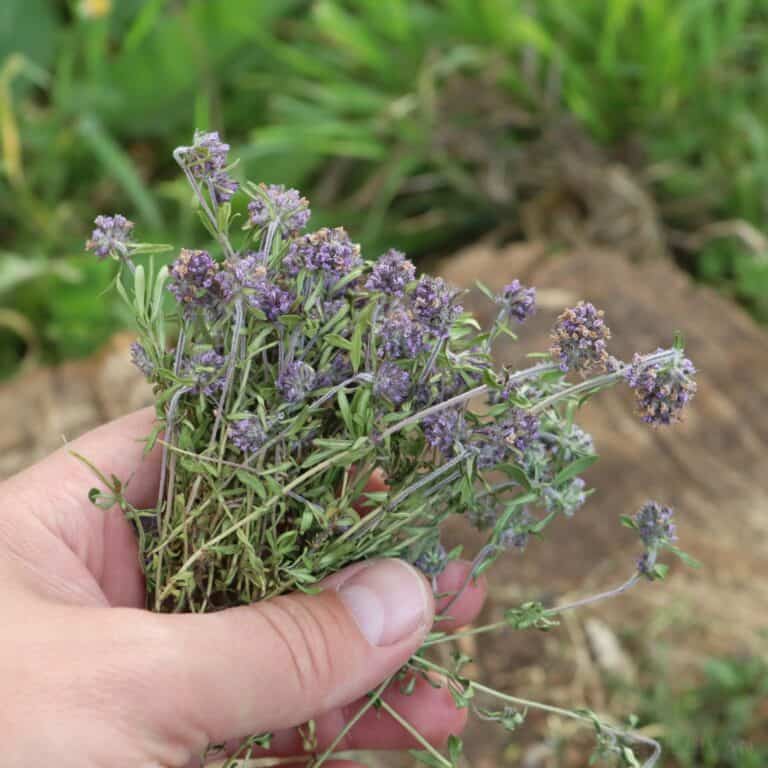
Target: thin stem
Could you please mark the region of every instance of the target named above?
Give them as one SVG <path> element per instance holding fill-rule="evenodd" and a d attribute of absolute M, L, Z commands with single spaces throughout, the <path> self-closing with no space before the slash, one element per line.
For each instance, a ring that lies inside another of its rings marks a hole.
<path fill-rule="evenodd" d="M 385 700 L 380 699 L 381 708 L 385 711 L 399 724 L 428 752 L 445 768 L 453 768 L 453 764 L 448 760 L 418 732 L 411 723 L 407 721 L 392 707 Z"/>
<path fill-rule="evenodd" d="M 577 394 L 603 388 L 618 381 L 623 377 L 626 366 L 622 366 L 618 370 L 595 377 L 571 386 L 547 397 L 537 403 L 530 409 L 531 413 L 538 413 L 559 401 Z M 643 368 L 659 363 L 673 360 L 680 353 L 673 349 L 651 354 L 645 357 L 642 362 Z"/>
<path fill-rule="evenodd" d="M 542 703 L 514 696 L 497 691 L 475 681 L 470 681 L 468 685 L 476 691 L 508 703 L 523 707 L 547 712 L 595 726 L 596 721 L 588 716 L 556 706 Z M 661 746 L 654 740 L 639 734 L 622 730 L 599 721 L 601 729 L 613 735 L 631 742 L 643 744 L 653 749 L 653 755 L 643 764 L 643 768 L 654 768 L 661 754 Z M 450 671 L 421 657 L 415 656 L 409 661 L 411 665 L 416 664 L 450 678 Z"/>
<path fill-rule="evenodd" d="M 425 409 L 406 418 L 386 429 L 380 436 L 382 440 L 403 429 L 447 408 L 463 404 L 474 397 L 482 394 L 488 390 L 488 385 L 483 384 Z M 550 371 L 559 370 L 554 363 L 542 363 L 519 371 L 507 378 L 507 385 Z"/>
<path fill-rule="evenodd" d="M 223 540 L 241 528 L 250 523 L 276 505 L 278 501 L 299 485 L 324 471 L 335 463 L 341 460 L 344 455 L 350 453 L 350 449 L 346 449 L 336 456 L 332 456 L 308 470 L 283 487 L 281 492 L 269 498 L 265 504 L 252 510 L 246 515 L 210 540 L 187 559 L 169 582 L 158 599 L 160 604 L 173 586 L 173 581 L 190 569 L 205 552 L 209 548 Z"/>
<path fill-rule="evenodd" d="M 311 768 L 320 768 L 333 754 L 343 739 L 367 712 L 379 701 L 381 696 L 392 680 L 394 675 L 387 678 L 375 691 L 370 694 L 368 699 L 352 718 L 347 721 L 345 725 L 326 749 L 316 760 L 311 763 Z"/>

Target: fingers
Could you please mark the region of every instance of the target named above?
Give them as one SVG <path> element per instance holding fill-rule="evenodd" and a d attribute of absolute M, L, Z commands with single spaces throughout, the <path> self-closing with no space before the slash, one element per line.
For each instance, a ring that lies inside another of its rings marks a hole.
<path fill-rule="evenodd" d="M 368 707 L 365 713 L 336 746 L 334 750 L 401 750 L 419 747 L 417 740 L 386 711 L 370 707 L 370 698 L 364 697 L 315 719 L 317 746 L 316 751 L 321 752 L 330 746 L 348 722 L 356 717 L 362 709 Z M 436 687 L 421 676 L 414 678 L 415 685 L 411 692 L 406 689 L 407 679 L 393 682 L 381 698 L 420 734 L 436 747 L 443 747 L 450 735 L 460 733 L 466 724 L 467 710 L 457 708 L 449 692 L 444 686 Z M 296 728 L 275 732 L 269 750 L 258 753 L 282 756 L 300 755 L 304 750 L 301 735 Z"/>
<path fill-rule="evenodd" d="M 147 706 L 147 720 L 178 730 L 179 723 L 187 723 L 187 740 L 199 741 L 189 748 L 300 724 L 361 697 L 402 666 L 422 643 L 433 621 L 433 599 L 427 581 L 410 566 L 399 560 L 381 560 L 350 568 L 348 578 L 334 579 L 334 586 L 316 595 L 291 595 L 245 607 L 202 615 L 140 615 L 149 632 L 145 646 L 136 650 L 135 656 L 154 671 L 156 688 L 169 693 Z M 140 620 L 134 612 L 132 621 Z"/>
<path fill-rule="evenodd" d="M 435 631 L 452 631 L 459 627 L 474 621 L 481 609 L 486 596 L 487 588 L 485 577 L 467 580 L 471 567 L 471 563 L 464 561 L 452 561 L 438 579 L 438 592 L 441 596 L 437 601 L 436 610 L 437 620 L 434 627 Z M 461 594 L 448 609 L 446 618 L 442 617 L 441 613 L 458 592 L 464 588 Z"/>

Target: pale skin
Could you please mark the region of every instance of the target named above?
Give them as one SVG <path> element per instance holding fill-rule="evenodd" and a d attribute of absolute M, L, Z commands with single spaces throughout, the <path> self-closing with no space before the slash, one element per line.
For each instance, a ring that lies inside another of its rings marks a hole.
<path fill-rule="evenodd" d="M 407 566 L 390 561 L 354 566 L 328 580 L 320 595 L 290 595 L 263 603 L 205 615 L 157 615 L 144 610 L 144 588 L 133 531 L 117 507 L 105 512 L 89 503 L 86 492 L 96 484 L 90 470 L 71 455 L 73 450 L 93 460 L 105 474 L 130 479 L 126 495 L 134 506 L 151 507 L 156 499 L 159 465 L 156 453 L 142 461 L 142 438 L 151 431 L 152 413 L 145 409 L 95 430 L 0 485 L 0 609 L 4 618 L 0 641 L 0 726 L 4 768 L 40 765 L 68 768 L 182 768 L 199 764 L 199 756 L 209 743 L 234 743 L 245 735 L 274 731 L 271 755 L 302 755 L 298 725 L 316 719 L 319 751 L 326 747 L 366 700 L 365 695 L 401 667 L 419 646 L 431 626 L 436 608 L 426 581 Z M 448 692 L 420 680 L 409 697 L 393 686 L 385 699 L 431 743 L 439 746 L 464 727 L 466 712 L 457 710 Z M 339 746 L 344 749 L 395 749 L 415 747 L 413 739 L 388 715 L 370 710 Z M 439 623 L 441 631 L 471 622 L 478 613 L 485 593 L 483 583 L 471 584 L 451 608 L 451 620 Z M 393 577 L 401 587 L 397 629 L 377 615 L 371 605 L 389 605 L 369 597 Z M 439 580 L 440 592 L 455 590 L 465 581 L 468 563 L 453 563 Z M 367 614 L 366 634 L 353 603 Z M 331 768 L 355 768 L 356 763 L 331 762 Z M 403 620 L 404 603 L 413 603 L 412 612 Z"/>

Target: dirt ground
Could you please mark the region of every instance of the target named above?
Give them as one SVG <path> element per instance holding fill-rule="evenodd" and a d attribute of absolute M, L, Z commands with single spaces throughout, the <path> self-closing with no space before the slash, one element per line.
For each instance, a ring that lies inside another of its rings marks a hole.
<path fill-rule="evenodd" d="M 525 352 L 546 350 L 548 328 L 561 308 L 584 297 L 604 309 L 613 334 L 612 352 L 623 358 L 670 344 L 675 330 L 684 333 L 687 351 L 699 369 L 699 390 L 685 423 L 666 430 L 649 430 L 632 412 L 631 393 L 619 390 L 601 395 L 582 410 L 579 422 L 593 434 L 601 459 L 585 476 L 597 491 L 573 519 L 558 521 L 541 541 L 533 541 L 523 555 L 511 554 L 490 573 L 491 597 L 483 619 L 498 620 L 506 608 L 534 598 L 551 604 L 612 587 L 625 579 L 639 551 L 633 535 L 619 524 L 619 515 L 633 512 L 648 497 L 676 507 L 681 546 L 705 564 L 702 570 L 690 570 L 675 562 L 666 584 L 642 584 L 624 596 L 569 616 L 552 633 L 504 633 L 462 646 L 475 660 L 470 674 L 518 696 L 623 715 L 633 708 L 632 693 L 616 691 L 607 681 L 620 677 L 631 686 L 642 672 L 637 663 L 661 644 L 670 649 L 667 658 L 676 681 L 693 675 L 701 658 L 711 654 L 768 654 L 765 631 L 768 622 L 768 334 L 738 308 L 709 289 L 697 285 L 662 258 L 637 264 L 613 251 L 555 253 L 535 243 L 497 247 L 490 241 L 477 244 L 441 263 L 440 270 L 450 281 L 469 288 L 477 278 L 496 290 L 515 277 L 538 288 L 539 312 L 523 331 L 521 341 L 498 348 L 499 363 L 521 365 Z M 28 371 L 0 389 L 0 476 L 7 475 L 93 425 L 148 402 L 148 389 L 127 363 L 128 336 L 121 335 L 95 358 L 49 370 Z M 519 737 L 487 724 L 471 725 L 466 738 L 468 766 L 546 768 L 586 765 L 583 741 L 576 733 L 576 747 L 570 751 L 557 748 L 561 740 L 575 735 L 569 723 L 532 714 Z M 479 544 L 473 532 L 456 527 L 448 534 L 471 554 Z M 464 302 L 487 322 L 491 310 L 476 290 Z"/>

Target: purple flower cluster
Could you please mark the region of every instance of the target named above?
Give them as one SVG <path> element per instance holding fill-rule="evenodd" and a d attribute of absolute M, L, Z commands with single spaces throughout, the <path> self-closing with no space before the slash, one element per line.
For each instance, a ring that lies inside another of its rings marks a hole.
<path fill-rule="evenodd" d="M 488 469 L 503 462 L 509 455 L 513 451 L 524 453 L 538 436 L 539 426 L 539 421 L 537 417 L 524 409 L 515 407 L 507 416 L 503 422 L 482 427 L 474 431 L 473 437 L 477 438 L 474 447 L 477 452 L 477 461 L 479 469 Z"/>
<path fill-rule="evenodd" d="M 596 309 L 590 302 L 579 302 L 576 307 L 568 308 L 559 316 L 551 334 L 552 344 L 550 351 L 563 372 L 574 371 L 586 372 L 593 367 L 604 369 L 608 360 L 607 343 L 611 335 L 603 320 L 604 311 Z"/>
<path fill-rule="evenodd" d="M 86 243 L 86 250 L 90 251 L 96 255 L 100 260 L 110 256 L 117 258 L 123 258 L 128 255 L 132 241 L 132 232 L 135 224 L 119 213 L 113 216 L 99 215 L 94 220 L 95 227 Z"/>
<path fill-rule="evenodd" d="M 248 224 L 252 227 L 261 228 L 273 221 L 277 222 L 281 231 L 285 234 L 293 234 L 303 229 L 309 221 L 311 212 L 308 206 L 308 202 L 296 189 L 288 188 L 282 185 L 272 185 L 260 184 L 259 190 L 261 197 L 248 203 Z"/>
<path fill-rule="evenodd" d="M 424 550 L 416 559 L 413 564 L 417 568 L 428 577 L 433 578 L 441 574 L 446 568 L 448 561 L 447 553 L 443 545 L 437 541 Z"/>
<path fill-rule="evenodd" d="M 245 455 L 256 453 L 262 447 L 266 440 L 266 433 L 258 416 L 251 415 L 246 418 L 236 420 L 230 424 L 228 437 L 229 442 Z"/>
<path fill-rule="evenodd" d="M 265 279 L 255 285 L 253 292 L 249 295 L 248 300 L 251 306 L 263 312 L 270 321 L 274 322 L 282 315 L 288 314 L 294 301 L 294 295 Z"/>
<path fill-rule="evenodd" d="M 577 510 L 583 506 L 586 500 L 585 481 L 579 477 L 575 477 L 569 481 L 565 487 L 557 488 L 550 486 L 546 487 L 543 493 L 544 497 L 545 507 L 549 512 L 556 511 L 564 514 L 569 517 L 573 515 Z"/>
<path fill-rule="evenodd" d="M 214 350 L 210 349 L 193 356 L 184 368 L 187 375 L 191 375 L 196 379 L 191 391 L 198 393 L 202 392 L 206 396 L 211 397 L 220 393 L 224 385 L 224 368 L 226 361 L 224 357 Z"/>
<path fill-rule="evenodd" d="M 415 322 L 409 314 L 403 308 L 392 311 L 386 318 L 381 318 L 377 326 L 377 335 L 379 342 L 378 355 L 383 358 L 392 360 L 401 359 L 412 359 L 425 350 L 426 344 L 424 329 L 419 323 Z"/>
<path fill-rule="evenodd" d="M 226 168 L 228 154 L 230 147 L 220 139 L 218 132 L 205 132 L 197 131 L 194 136 L 193 145 L 189 147 L 184 147 L 181 153 L 185 166 L 194 179 L 202 183 L 206 188 L 210 188 L 217 203 L 222 203 L 230 200 L 239 187 L 238 183 L 229 176 Z"/>
<path fill-rule="evenodd" d="M 188 307 L 208 307 L 216 300 L 218 287 L 217 276 L 219 269 L 218 263 L 213 260 L 207 251 L 182 249 L 180 254 L 171 267 L 168 287 L 179 303 Z"/>
<path fill-rule="evenodd" d="M 364 287 L 371 291 L 381 292 L 396 297 L 403 297 L 406 286 L 415 279 L 415 268 L 412 262 L 406 258 L 402 252 L 391 248 L 377 260 L 372 269 L 370 275 Z"/>
<path fill-rule="evenodd" d="M 148 379 L 152 377 L 155 371 L 155 366 L 149 358 L 145 348 L 139 342 L 135 341 L 130 345 L 130 358 L 133 365 Z"/>
<path fill-rule="evenodd" d="M 297 274 L 302 268 L 312 272 L 320 272 L 324 277 L 327 285 L 331 285 L 356 267 L 361 264 L 360 246 L 350 240 L 345 228 L 323 228 L 315 232 L 308 233 L 292 243 L 285 258 L 284 263 L 291 274 Z"/>
<path fill-rule="evenodd" d="M 663 542 L 671 542 L 676 540 L 676 525 L 672 522 L 673 510 L 669 507 L 665 506 L 655 501 L 647 501 L 634 516 L 634 522 L 642 540 L 647 547 L 653 547 Z"/>
<path fill-rule="evenodd" d="M 532 518 L 527 508 L 523 507 L 509 522 L 507 528 L 500 534 L 499 543 L 505 550 L 515 549 L 524 550 L 527 545 L 529 538 L 529 528 L 532 521 Z"/>
<path fill-rule="evenodd" d="M 382 397 L 390 401 L 395 406 L 399 405 L 407 399 L 410 390 L 411 382 L 411 378 L 408 372 L 394 363 L 390 362 L 384 362 L 377 370 L 374 381 L 374 393 L 378 396 Z"/>
<path fill-rule="evenodd" d="M 304 400 L 309 392 L 316 386 L 317 375 L 313 367 L 303 361 L 291 361 L 284 366 L 276 381 L 276 387 L 279 394 L 290 403 L 298 403 Z"/>
<path fill-rule="evenodd" d="M 678 352 L 671 362 L 655 363 L 648 364 L 642 356 L 636 354 L 631 365 L 627 366 L 624 372 L 625 380 L 635 392 L 638 411 L 645 422 L 654 425 L 669 425 L 680 420 L 683 409 L 696 393 L 697 388 L 694 378 L 696 371 L 691 361 Z M 660 348 L 657 353 L 664 352 Z"/>
<path fill-rule="evenodd" d="M 443 408 L 435 413 L 428 415 L 421 422 L 423 433 L 428 444 L 442 453 L 446 458 L 453 455 L 455 442 L 462 437 L 464 429 L 464 420 L 462 411 L 457 408 Z"/>
<path fill-rule="evenodd" d="M 521 284 L 519 280 L 515 279 L 505 287 L 502 294 L 496 301 L 502 306 L 506 315 L 517 320 L 517 322 L 522 323 L 535 313 L 536 305 L 536 289 L 532 287 L 527 287 Z"/>
<path fill-rule="evenodd" d="M 458 292 L 448 285 L 442 278 L 422 275 L 416 287 L 412 297 L 412 305 L 413 317 L 442 336 L 446 332 L 450 324 L 461 312 L 463 308 L 459 305 L 454 303 Z"/>

